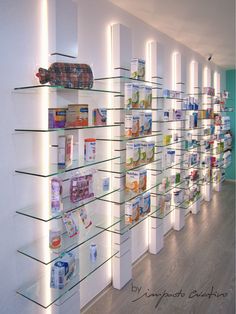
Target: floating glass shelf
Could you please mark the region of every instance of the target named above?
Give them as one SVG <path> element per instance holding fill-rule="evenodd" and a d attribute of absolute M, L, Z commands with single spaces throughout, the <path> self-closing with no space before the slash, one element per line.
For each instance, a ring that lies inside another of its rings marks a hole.
<path fill-rule="evenodd" d="M 65 173 L 71 171 L 95 165 L 102 163 L 111 161 L 117 159 L 121 158 L 120 157 L 116 157 L 105 159 L 98 156 L 97 156 L 95 161 L 88 162 L 83 159 L 73 161 L 72 165 L 69 167 L 60 169 L 57 164 L 52 164 L 47 167 L 35 167 L 22 169 L 16 170 L 14 171 L 17 173 L 42 177 L 48 177 L 57 175 Z"/>
<path fill-rule="evenodd" d="M 37 304 L 44 308 L 47 308 L 58 300 L 63 296 L 69 291 L 75 287 L 82 281 L 90 275 L 119 252 L 117 250 L 101 246 L 97 244 L 97 256 L 96 261 L 92 262 L 90 260 L 90 256 L 89 245 L 81 247 L 79 253 L 79 262 L 77 259 L 75 274 L 71 278 L 67 285 L 62 289 L 50 288 L 50 278 L 45 276 L 38 281 L 34 283 L 24 286 L 16 291 L 17 293 Z"/>
<path fill-rule="evenodd" d="M 198 183 L 204 179 L 202 178 L 198 178 L 198 179 L 193 181 L 189 179 L 185 180 L 186 181 L 180 182 L 182 183 L 178 185 L 177 188 L 183 190 L 187 190 L 189 189 L 195 185 L 200 184 Z"/>
<path fill-rule="evenodd" d="M 120 190 L 117 192 L 113 193 L 113 194 L 106 197 L 101 198 L 101 200 L 103 200 L 117 205 L 121 205 L 149 191 L 157 187 L 162 183 L 160 182 L 153 184 L 149 187 L 143 191 L 136 194 L 137 193 L 132 192 L 128 192 L 124 190 Z"/>
<path fill-rule="evenodd" d="M 108 170 L 100 168 L 97 170 L 99 171 L 111 173 L 120 174 L 124 174 L 128 172 L 129 171 L 140 169 L 140 168 L 145 167 L 150 165 L 161 161 L 162 160 L 158 158 L 158 154 L 155 154 L 154 160 L 152 162 L 140 164 L 136 166 L 131 167 L 127 167 L 125 162 L 121 163 L 117 162 L 112 162 L 111 171 L 110 169 Z"/>
<path fill-rule="evenodd" d="M 161 144 L 164 142 L 160 142 L 160 145 L 158 142 L 157 145 L 155 145 L 155 147 L 162 148 L 162 147 L 166 147 L 181 143 L 185 142 L 185 140 L 180 140 L 182 141 L 178 141 L 167 144 Z"/>
<path fill-rule="evenodd" d="M 97 227 L 107 231 L 121 235 L 125 234 L 128 231 L 135 227 L 142 222 L 152 215 L 153 215 L 160 209 L 155 206 L 151 206 L 151 211 L 143 216 L 140 216 L 138 220 L 130 224 L 126 223 L 125 219 L 125 215 L 124 215 L 120 217 L 120 221 L 115 225 L 114 225 L 109 228 L 104 228 L 106 227 L 102 224 L 97 226 Z"/>
<path fill-rule="evenodd" d="M 161 211 L 160 209 L 155 212 L 149 216 L 152 218 L 159 219 L 163 219 L 168 216 L 168 215 L 174 211 L 175 207 L 174 205 L 170 205 L 170 206 L 169 210 Z"/>
<path fill-rule="evenodd" d="M 62 86 L 43 85 L 30 85 L 32 86 L 27 86 L 17 87 L 13 89 L 16 90 L 27 90 L 31 89 L 48 88 L 53 90 L 64 91 L 62 90 L 68 91 L 73 90 L 82 91 L 86 93 L 95 92 L 116 94 L 120 94 L 121 93 L 117 91 L 113 91 L 104 89 L 97 89 L 93 88 L 89 89 L 77 88 L 70 88 Z"/>
<path fill-rule="evenodd" d="M 195 131 L 194 130 L 204 129 L 204 127 L 196 127 L 192 128 L 181 128 L 169 129 L 167 130 L 175 131 L 179 131 L 177 130 L 182 131 L 193 131 L 191 130 Z"/>
<path fill-rule="evenodd" d="M 160 195 L 165 195 L 167 194 L 174 189 L 179 187 L 180 185 L 184 183 L 183 180 L 182 182 L 176 183 L 172 185 L 171 185 L 164 191 L 163 192 L 159 191 L 155 193 L 150 193 L 153 195 L 158 195 L 162 196 Z"/>
<path fill-rule="evenodd" d="M 98 138 L 95 140 L 100 141 L 108 141 L 121 142 L 125 142 L 130 141 L 135 139 L 139 139 L 151 137 L 159 136 L 161 135 L 161 131 L 153 131 L 151 134 L 138 136 L 136 137 L 132 137 L 118 136 L 114 136 L 114 138 L 110 139 L 111 138 L 105 139 L 107 138 L 103 139 L 98 139 Z"/>
<path fill-rule="evenodd" d="M 180 102 L 181 102 L 185 100 L 182 98 L 169 97 L 157 96 L 153 96 L 152 99 L 168 100 L 176 100 Z"/>
<path fill-rule="evenodd" d="M 169 120 L 165 121 L 161 120 L 153 121 L 151 122 L 162 123 L 166 123 L 179 122 L 183 122 L 188 120 L 184 119 L 182 120 Z"/>
<path fill-rule="evenodd" d="M 16 132 L 46 132 L 65 131 L 76 130 L 93 129 L 106 128 L 119 126 L 121 125 L 117 123 L 117 124 L 110 125 L 92 126 L 85 126 L 65 128 L 60 128 L 42 129 L 35 129 L 29 128 L 25 129 L 15 129 Z"/>
<path fill-rule="evenodd" d="M 133 78 L 126 76 L 121 75 L 119 76 L 103 77 L 94 79 L 95 82 L 104 81 L 113 81 L 115 83 L 133 83 L 137 82 L 139 83 L 143 83 L 155 85 L 163 85 L 160 83 L 146 80 L 142 80 Z"/>
<path fill-rule="evenodd" d="M 85 200 L 80 202 L 74 203 L 71 202 L 69 197 L 66 197 L 62 199 L 63 207 L 63 212 L 57 213 L 58 214 L 53 214 L 50 209 L 45 209 L 43 205 L 41 204 L 20 209 L 15 212 L 17 213 L 26 216 L 30 218 L 36 219 L 44 222 L 48 222 L 54 219 L 57 219 L 62 217 L 62 213 L 67 213 L 75 210 L 80 208 L 81 207 L 89 204 L 99 200 L 103 197 L 107 196 L 118 191 L 119 191 L 119 189 L 115 189 L 110 191 L 96 194 L 95 197 Z"/>
<path fill-rule="evenodd" d="M 107 217 L 96 215 L 92 221 L 92 225 L 85 229 L 81 224 L 79 229 L 79 234 L 71 238 L 66 233 L 62 235 L 62 244 L 60 248 L 56 249 L 49 249 L 49 237 L 42 238 L 19 249 L 18 248 L 18 252 L 43 264 L 47 265 L 51 263 L 57 259 L 66 252 L 69 252 L 77 248 L 81 245 L 85 243 L 95 237 L 102 232 L 101 229 L 96 227 L 97 226 L 102 224 L 104 225 L 104 229 L 108 229 L 116 224 L 121 220 L 115 218 L 111 221 L 107 222 Z"/>
<path fill-rule="evenodd" d="M 187 209 L 193 205 L 195 203 L 201 198 L 201 195 L 199 195 L 192 201 L 185 201 L 181 203 L 178 205 L 176 205 L 177 208 L 186 209 Z"/>

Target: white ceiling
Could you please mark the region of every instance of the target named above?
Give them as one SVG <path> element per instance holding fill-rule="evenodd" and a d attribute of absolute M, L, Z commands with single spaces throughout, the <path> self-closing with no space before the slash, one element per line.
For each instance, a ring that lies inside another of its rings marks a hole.
<path fill-rule="evenodd" d="M 206 58 L 211 54 L 213 55 L 212 60 L 215 64 L 219 65 L 227 69 L 235 68 L 235 0 L 108 0 L 120 7 L 124 10 L 135 16 L 164 33 L 194 50 Z"/>

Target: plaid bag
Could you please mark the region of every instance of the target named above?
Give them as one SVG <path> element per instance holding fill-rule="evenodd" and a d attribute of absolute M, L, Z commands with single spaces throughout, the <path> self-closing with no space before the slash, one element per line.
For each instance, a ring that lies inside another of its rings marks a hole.
<path fill-rule="evenodd" d="M 49 82 L 50 85 L 55 86 L 61 86 L 69 88 L 76 88 L 91 89 L 93 85 L 93 74 L 91 69 L 89 65 L 85 64 L 68 63 L 56 62 L 51 65 L 48 70 L 43 68 L 39 68 L 39 72 L 35 75 L 39 78 L 40 83 L 43 84 Z"/>

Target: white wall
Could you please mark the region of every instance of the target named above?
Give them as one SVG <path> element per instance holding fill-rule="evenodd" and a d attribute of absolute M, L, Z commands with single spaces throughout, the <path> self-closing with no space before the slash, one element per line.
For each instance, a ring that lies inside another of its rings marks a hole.
<path fill-rule="evenodd" d="M 1 314 L 32 314 L 45 313 L 38 306 L 23 298 L 16 295 L 15 290 L 27 281 L 39 276 L 44 269 L 36 262 L 30 261 L 16 252 L 17 248 L 41 236 L 44 231 L 42 223 L 30 221 L 15 214 L 16 209 L 22 206 L 26 206 L 30 200 L 41 197 L 37 189 L 39 179 L 25 178 L 14 174 L 14 169 L 35 164 L 40 154 L 39 139 L 28 135 L 13 135 L 14 128 L 19 125 L 19 118 L 24 118 L 30 124 L 36 126 L 39 122 L 41 97 L 38 92 L 29 92 L 21 94 L 13 92 L 13 87 L 38 83 L 33 74 L 41 64 L 40 19 L 41 0 L 1 0 L 0 5 L 0 27 L 1 49 L 0 62 L 1 74 L 0 81 L 2 116 L 0 137 L 1 141 L 0 184 L 1 188 L 0 207 L 1 214 L 0 225 L 0 246 L 2 250 L 0 261 L 2 283 L 0 288 Z M 96 77 L 108 75 L 109 70 L 107 66 L 107 35 L 109 24 L 120 23 L 129 27 L 132 32 L 132 43 L 133 57 L 140 57 L 145 58 L 145 45 L 148 40 L 157 40 L 164 47 L 164 59 L 161 67 L 163 72 L 165 87 L 171 89 L 171 53 L 176 50 L 185 56 L 187 67 L 193 59 L 206 66 L 206 60 L 188 48 L 173 40 L 105 0 L 78 0 L 78 61 L 87 63 L 92 65 Z M 76 45 L 67 48 L 67 41 L 62 42 L 64 37 L 57 34 L 63 34 L 64 25 L 57 20 L 57 24 L 54 23 L 53 11 L 51 12 L 50 35 L 49 49 L 54 52 L 58 49 L 64 49 L 63 53 L 71 53 L 76 52 Z M 92 276 L 89 280 L 91 285 L 85 282 L 82 286 L 82 305 L 86 304 L 98 291 L 90 289 L 93 283 Z M 99 290 L 103 289 L 109 282 L 109 275 L 100 283 Z M 101 269 L 93 278 L 100 280 L 107 269 Z M 65 31 L 74 28 L 74 18 L 69 21 Z M 225 72 L 221 74 L 222 89 L 225 87 Z M 64 0 L 62 8 L 71 1 Z M 48 0 L 50 5 L 54 6 L 54 0 Z M 212 70 L 219 69 L 211 63 Z M 78 313 L 75 308 L 71 314 Z M 56 34 L 55 24 L 59 30 Z M 64 10 L 68 13 L 72 11 Z"/>

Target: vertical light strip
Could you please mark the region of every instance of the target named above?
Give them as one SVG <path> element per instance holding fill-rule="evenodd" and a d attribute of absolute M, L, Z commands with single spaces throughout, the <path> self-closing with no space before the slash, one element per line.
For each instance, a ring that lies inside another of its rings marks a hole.
<path fill-rule="evenodd" d="M 106 49 L 107 57 L 106 71 L 108 77 L 112 76 L 112 26 L 109 24 L 107 27 L 107 45 Z M 112 204 L 110 201 L 110 203 L 106 203 L 107 209 L 107 221 L 108 225 L 110 225 L 113 217 Z M 112 235 L 111 231 L 106 233 L 107 237 L 107 246 L 108 254 L 111 254 L 112 242 Z M 109 92 L 106 96 L 106 99 L 108 104 L 108 108 L 112 108 L 113 100 L 113 96 Z M 106 137 L 108 138 L 112 138 L 113 134 L 113 128 L 103 128 L 104 132 L 106 132 Z M 107 141 L 106 144 L 106 151 L 110 153 L 112 156 L 112 146 L 113 146 L 111 141 Z M 109 267 L 107 267 L 107 274 L 108 278 L 112 278 L 112 269 L 111 260 L 109 263 Z M 114 85 L 112 84 L 112 80 L 107 80 L 107 88 L 108 90 L 112 90 L 114 89 Z M 112 162 L 111 160 L 108 164 L 107 162 L 107 167 L 112 166 Z M 115 112 L 109 109 L 108 114 L 112 114 Z M 112 174 L 110 174 L 110 182 L 112 183 L 112 178 Z M 110 187 L 113 185 L 111 184 L 110 183 Z M 108 123 L 110 123 L 109 120 Z M 114 118 L 113 116 L 112 119 Z"/>
<path fill-rule="evenodd" d="M 192 97 L 195 91 L 194 89 L 195 85 L 195 79 L 196 75 L 195 71 L 196 65 L 195 61 L 192 61 L 190 64 L 190 93 Z"/>
<path fill-rule="evenodd" d="M 41 50 L 40 53 L 40 61 L 41 67 L 48 68 L 48 43 L 49 39 L 48 32 L 48 0 L 41 0 L 41 14 L 40 19 L 41 31 L 40 46 Z M 42 88 L 40 92 L 41 100 L 40 106 L 41 110 L 41 127 L 47 130 L 48 126 L 48 117 L 49 97 L 49 93 L 48 88 Z M 41 141 L 40 145 L 41 151 L 41 163 L 43 172 L 49 172 L 49 160 L 50 162 L 49 153 L 49 137 L 48 133 L 44 133 L 46 134 L 41 134 Z M 45 178 L 42 183 L 42 210 L 46 215 L 50 207 L 49 206 L 49 179 Z M 50 303 L 51 294 L 50 285 L 50 267 L 45 267 L 45 284 L 44 297 L 47 302 Z M 44 255 L 46 259 L 50 258 L 49 246 L 47 236 L 43 245 Z M 43 227 L 44 234 L 49 232 L 47 223 Z M 50 314 L 52 312 L 50 307 L 46 310 L 46 314 Z"/>

